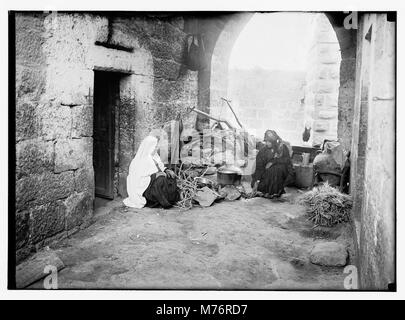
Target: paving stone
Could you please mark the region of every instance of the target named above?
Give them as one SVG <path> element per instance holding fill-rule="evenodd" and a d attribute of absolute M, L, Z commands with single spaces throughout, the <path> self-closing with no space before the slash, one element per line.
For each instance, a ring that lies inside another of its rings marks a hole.
<path fill-rule="evenodd" d="M 335 242 L 323 242 L 325 243 L 320 243 L 314 246 L 310 254 L 310 261 L 314 264 L 325 266 L 345 266 L 347 262 L 348 254 L 347 250 L 345 245 Z"/>

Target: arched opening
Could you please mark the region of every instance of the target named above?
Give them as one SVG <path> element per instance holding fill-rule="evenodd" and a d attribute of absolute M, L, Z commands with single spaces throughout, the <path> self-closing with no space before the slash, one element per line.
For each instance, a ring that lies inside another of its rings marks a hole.
<path fill-rule="evenodd" d="M 245 128 L 254 135 L 261 137 L 266 129 L 274 129 L 286 140 L 295 145 L 318 145 L 325 139 L 338 139 L 338 102 L 340 81 L 339 77 L 341 56 L 339 43 L 335 31 L 324 13 L 294 13 L 281 12 L 249 14 L 226 26 L 219 37 L 212 56 L 210 113 L 218 117 L 237 123 L 222 97 L 231 100 L 232 106 Z M 311 136 L 303 141 L 304 127 L 311 128 Z"/>

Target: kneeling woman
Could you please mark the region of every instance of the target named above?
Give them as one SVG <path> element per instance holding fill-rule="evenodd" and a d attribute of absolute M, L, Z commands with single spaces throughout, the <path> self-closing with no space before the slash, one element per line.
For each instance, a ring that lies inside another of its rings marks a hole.
<path fill-rule="evenodd" d="M 142 142 L 136 154 L 129 167 L 129 174 L 127 178 L 127 187 L 128 197 L 123 201 L 126 206 L 136 208 L 141 208 L 145 206 L 152 207 L 156 207 L 160 206 L 164 208 L 168 208 L 175 204 L 179 199 L 180 195 L 177 187 L 176 178 L 174 172 L 165 168 L 157 152 L 158 138 L 151 136 L 147 136 Z"/>
<path fill-rule="evenodd" d="M 264 137 L 265 145 L 258 153 L 256 159 L 256 169 L 252 177 L 252 185 L 254 192 L 258 191 L 262 193 L 267 197 L 272 198 L 278 198 L 285 192 L 284 187 L 290 183 L 293 176 L 292 164 L 288 148 L 274 130 L 267 130 Z"/>

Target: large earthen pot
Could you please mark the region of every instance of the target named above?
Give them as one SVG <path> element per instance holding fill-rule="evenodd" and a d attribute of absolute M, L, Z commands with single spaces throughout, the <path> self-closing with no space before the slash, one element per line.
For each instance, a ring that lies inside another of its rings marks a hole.
<path fill-rule="evenodd" d="M 317 155 L 314 159 L 313 164 L 313 168 L 315 176 L 315 183 L 320 182 L 325 182 L 327 181 L 330 185 L 335 186 L 339 186 L 341 178 L 341 168 L 337 162 L 336 162 L 331 153 L 325 152 Z"/>

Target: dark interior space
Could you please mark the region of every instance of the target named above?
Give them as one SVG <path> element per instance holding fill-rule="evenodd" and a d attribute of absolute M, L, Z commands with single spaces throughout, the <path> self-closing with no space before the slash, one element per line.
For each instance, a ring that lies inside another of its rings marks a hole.
<path fill-rule="evenodd" d="M 120 79 L 119 74 L 111 72 L 95 71 L 94 82 L 94 123 L 93 121 L 94 135 L 93 160 L 95 180 L 95 196 L 108 199 L 114 199 L 114 165 L 115 127 L 116 107 L 119 103 L 119 83 Z"/>

